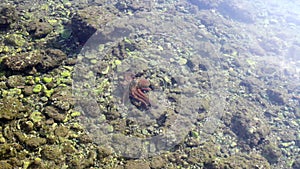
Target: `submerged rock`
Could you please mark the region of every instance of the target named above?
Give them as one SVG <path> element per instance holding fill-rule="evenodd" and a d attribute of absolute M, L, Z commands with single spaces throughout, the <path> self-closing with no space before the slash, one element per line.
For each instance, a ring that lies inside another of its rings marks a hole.
<path fill-rule="evenodd" d="M 42 56 L 41 58 L 41 53 L 38 51 L 32 51 L 30 52 L 24 52 L 19 54 L 15 56 L 10 56 L 4 59 L 3 64 L 6 66 L 10 69 L 14 71 L 22 71 L 26 70 L 31 69 L 39 63 L 41 62 Z"/>
<path fill-rule="evenodd" d="M 266 92 L 268 97 L 269 97 L 269 99 L 272 104 L 279 105 L 284 105 L 285 103 L 282 93 L 277 91 L 268 89 Z"/>
<path fill-rule="evenodd" d="M 60 50 L 56 49 L 48 49 L 44 50 L 37 50 L 29 52 L 24 52 L 19 54 L 15 56 L 10 56 L 4 59 L 3 64 L 10 69 L 14 71 L 29 71 L 35 68 L 40 69 L 38 70 L 45 71 L 54 68 L 60 65 L 64 59 L 65 60 L 67 58 L 66 54 Z"/>
<path fill-rule="evenodd" d="M 255 20 L 255 15 L 256 11 L 255 8 L 253 8 L 251 3 L 243 2 L 238 2 L 235 0 L 234 1 L 230 0 L 225 0 L 219 7 L 219 11 L 224 15 L 228 16 L 233 19 L 240 22 L 249 23 L 253 23 Z"/>
<path fill-rule="evenodd" d="M 262 119 L 253 117 L 253 111 L 243 110 L 238 112 L 232 117 L 231 122 L 231 127 L 233 132 L 237 135 L 240 140 L 244 140 L 250 147 L 256 146 L 262 143 L 270 132 L 270 130 L 267 124 Z"/>
<path fill-rule="evenodd" d="M 72 19 L 72 32 L 73 30 L 75 36 L 79 38 L 78 39 L 81 43 L 85 43 L 97 30 L 98 29 L 102 28 L 107 22 L 112 20 L 115 16 L 114 12 L 115 13 L 117 13 L 116 9 L 112 10 L 115 8 L 107 8 L 100 6 L 91 6 L 77 11 L 74 15 Z M 95 17 L 95 16 L 99 16 L 100 17 Z M 102 40 L 104 39 L 100 39 L 98 40 Z"/>
<path fill-rule="evenodd" d="M 4 6 L 0 7 L 0 30 L 7 29 L 11 27 L 12 23 L 16 22 L 18 18 L 17 11 L 13 6 L 9 5 L 2 5 Z"/>
<path fill-rule="evenodd" d="M 11 120 L 15 119 L 16 118 L 24 116 L 22 112 L 26 110 L 22 103 L 17 98 L 9 97 L 5 97 L 0 100 L 0 108 L 1 112 L 0 115 L 0 119 Z"/>
<path fill-rule="evenodd" d="M 62 62 L 64 60 L 67 58 L 66 54 L 62 51 L 58 49 L 48 49 L 44 51 L 43 50 L 42 60 L 40 66 L 38 68 L 42 70 L 48 70 L 59 66 Z"/>
<path fill-rule="evenodd" d="M 43 38 L 47 36 L 53 29 L 53 27 L 47 22 L 39 21 L 36 21 L 32 22 L 28 25 L 27 30 L 33 37 L 38 38 Z"/>
<path fill-rule="evenodd" d="M 282 155 L 281 151 L 276 145 L 270 144 L 269 145 L 265 145 L 263 148 L 262 154 L 268 161 L 268 162 L 272 164 L 272 163 L 276 163 L 281 156 Z"/>

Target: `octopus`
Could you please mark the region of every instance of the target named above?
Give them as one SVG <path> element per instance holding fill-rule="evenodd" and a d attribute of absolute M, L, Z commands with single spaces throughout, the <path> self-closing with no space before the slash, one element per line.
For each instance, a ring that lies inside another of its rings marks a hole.
<path fill-rule="evenodd" d="M 133 79 L 129 86 L 129 96 L 131 100 L 132 103 L 139 108 L 146 109 L 148 109 L 151 105 L 150 101 L 146 93 L 150 91 L 151 90 L 150 86 L 150 82 L 146 79 L 144 78 L 141 78 L 137 79 Z"/>

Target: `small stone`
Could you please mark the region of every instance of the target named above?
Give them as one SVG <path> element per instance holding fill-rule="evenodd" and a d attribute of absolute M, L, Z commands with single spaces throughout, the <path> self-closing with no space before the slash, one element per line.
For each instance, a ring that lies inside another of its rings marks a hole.
<path fill-rule="evenodd" d="M 33 92 L 33 87 L 31 86 L 25 86 L 24 89 L 24 94 L 28 96 L 32 94 Z"/>
<path fill-rule="evenodd" d="M 181 65 L 185 65 L 187 63 L 187 59 L 183 58 L 179 58 L 178 62 L 180 66 Z"/>
<path fill-rule="evenodd" d="M 105 75 L 109 73 L 110 67 L 108 66 L 107 65 L 106 69 L 101 72 L 104 76 Z"/>
<path fill-rule="evenodd" d="M 115 60 L 114 63 L 116 65 L 120 65 L 122 62 L 119 60 Z"/>
<path fill-rule="evenodd" d="M 191 131 L 190 133 L 191 137 L 198 138 L 199 138 L 199 136 L 198 132 L 194 131 Z"/>
<path fill-rule="evenodd" d="M 42 161 L 42 159 L 38 157 L 36 158 L 35 158 L 33 162 L 34 162 L 35 165 L 40 165 Z"/>

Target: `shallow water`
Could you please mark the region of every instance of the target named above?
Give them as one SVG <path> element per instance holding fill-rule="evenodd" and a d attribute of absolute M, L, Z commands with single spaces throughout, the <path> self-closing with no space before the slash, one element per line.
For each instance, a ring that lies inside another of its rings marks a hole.
<path fill-rule="evenodd" d="M 1 69 L 1 126 L 0 149 L 4 152 L 13 146 L 9 153 L 0 154 L 2 164 L 13 167 L 48 167 L 53 165 L 64 168 L 154 168 L 300 168 L 300 137 L 299 133 L 300 117 L 300 56 L 299 28 L 300 24 L 300 3 L 291 1 L 246 1 L 242 2 L 225 0 L 214 1 L 188 0 L 186 1 L 127 1 L 123 2 L 105 1 L 82 2 L 77 1 L 29 2 L 23 1 L 11 3 L 3 2 L 2 12 L 4 19 L 0 22 L 1 34 L 0 43 Z M 150 83 L 150 89 L 146 91 L 137 87 L 138 94 L 129 89 L 133 80 L 146 78 Z M 142 108 L 143 97 L 149 98 L 151 106 Z M 17 109 L 11 106 L 22 104 L 24 108 Z M 18 158 L 19 164 L 13 161 Z"/>

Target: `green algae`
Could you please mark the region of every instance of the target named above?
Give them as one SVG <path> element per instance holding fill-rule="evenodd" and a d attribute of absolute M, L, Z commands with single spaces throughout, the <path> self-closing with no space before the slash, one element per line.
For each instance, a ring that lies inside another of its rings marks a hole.
<path fill-rule="evenodd" d="M 44 83 L 49 83 L 53 81 L 53 78 L 51 77 L 43 77 L 42 80 Z"/>
<path fill-rule="evenodd" d="M 46 97 L 49 98 L 51 97 L 54 92 L 54 89 L 48 89 L 44 88 L 44 91 L 43 91 Z"/>
<path fill-rule="evenodd" d="M 35 123 L 42 121 L 44 118 L 44 117 L 41 112 L 38 112 L 36 111 L 32 113 L 31 114 L 29 118 Z"/>
<path fill-rule="evenodd" d="M 77 117 L 81 115 L 81 112 L 77 111 L 73 111 L 71 114 L 71 117 Z"/>
<path fill-rule="evenodd" d="M 65 78 L 68 77 L 72 76 L 71 75 L 71 72 L 66 70 L 66 71 L 61 72 L 60 75 Z"/>
<path fill-rule="evenodd" d="M 36 84 L 38 85 L 35 85 L 33 89 L 33 93 L 40 93 L 42 91 L 43 87 L 41 84 Z"/>
<path fill-rule="evenodd" d="M 10 45 L 22 47 L 23 46 L 26 44 L 26 40 L 22 37 L 24 36 L 20 34 L 12 34 L 5 36 L 5 38 L 6 43 L 8 43 Z"/>

